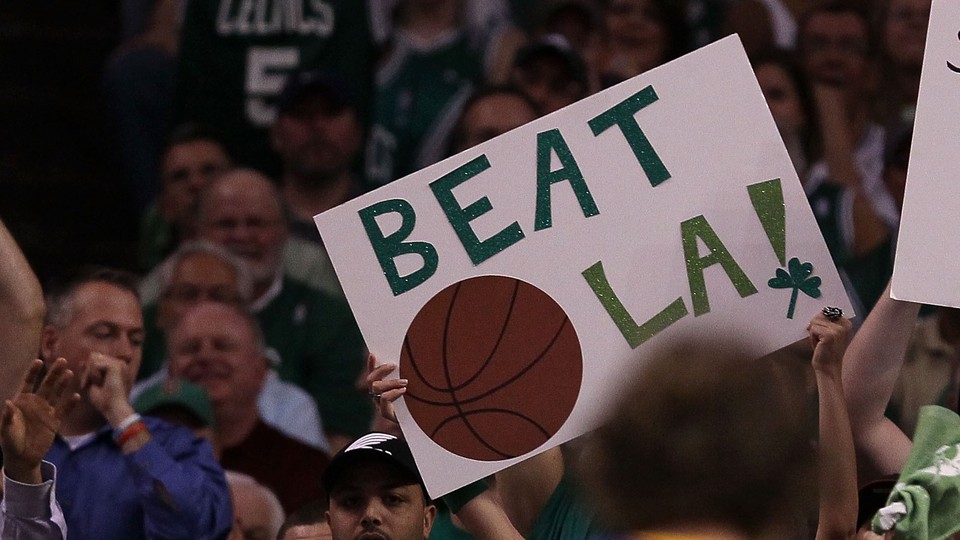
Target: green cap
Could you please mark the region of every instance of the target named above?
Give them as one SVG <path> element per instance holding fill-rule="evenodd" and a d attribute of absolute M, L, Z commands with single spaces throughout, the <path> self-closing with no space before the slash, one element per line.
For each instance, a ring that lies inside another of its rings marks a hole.
<path fill-rule="evenodd" d="M 149 387 L 138 396 L 133 404 L 134 409 L 141 414 L 149 415 L 162 408 L 177 407 L 184 409 L 206 426 L 212 426 L 214 422 L 214 416 L 212 404 L 206 392 L 202 387 L 184 380 L 174 379 L 167 379 Z"/>

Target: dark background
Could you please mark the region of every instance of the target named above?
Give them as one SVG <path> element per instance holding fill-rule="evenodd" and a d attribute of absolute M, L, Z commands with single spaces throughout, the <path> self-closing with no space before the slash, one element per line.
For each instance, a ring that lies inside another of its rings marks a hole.
<path fill-rule="evenodd" d="M 87 263 L 106 264 L 130 269 L 134 267 L 137 220 L 134 205 L 123 184 L 111 132 L 106 121 L 100 85 L 104 62 L 120 41 L 119 1 L 93 0 L 0 1 L 0 216 L 19 242 L 42 281 L 70 267 Z"/>

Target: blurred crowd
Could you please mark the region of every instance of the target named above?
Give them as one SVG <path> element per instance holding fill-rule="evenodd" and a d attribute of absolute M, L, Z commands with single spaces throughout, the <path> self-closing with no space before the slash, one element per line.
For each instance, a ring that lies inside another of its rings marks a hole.
<path fill-rule="evenodd" d="M 784 437 L 780 446 L 747 447 L 751 427 L 721 415 L 689 429 L 728 424 L 739 429 L 682 453 L 683 435 L 671 434 L 667 424 L 684 425 L 683 413 L 634 430 L 671 385 L 663 380 L 635 391 L 651 394 L 650 409 L 625 410 L 597 439 L 546 453 L 507 471 L 463 500 L 441 501 L 425 531 L 433 538 L 565 538 L 683 525 L 691 507 L 705 509 L 694 524 L 723 524 L 747 537 L 818 538 L 816 507 L 800 493 L 778 493 L 784 483 L 803 487 L 815 465 L 791 442 L 819 439 L 821 490 L 837 489 L 819 519 L 841 535 L 856 534 L 856 486 L 903 470 L 923 406 L 934 404 L 956 411 L 960 394 L 960 317 L 953 308 L 905 307 L 888 298 L 931 0 L 123 0 L 124 43 L 108 58 L 102 87 L 126 184 L 140 216 L 137 275 L 106 268 L 84 268 L 39 289 L 11 238 L 3 236 L 0 270 L 3 299 L 19 325 L 3 333 L 14 359 L 42 357 L 45 368 L 9 361 L 4 378 L 5 430 L 22 416 L 59 434 L 31 455 L 5 435 L 4 456 L 16 455 L 13 480 L 32 485 L 57 479 L 45 509 L 76 538 L 320 538 L 286 534 L 330 522 L 336 538 L 391 538 L 337 532 L 343 482 L 348 453 L 385 443 L 383 438 L 356 446 L 372 429 L 398 435 L 390 403 L 404 392 L 368 354 L 312 216 L 731 34 L 738 35 L 857 314 L 852 325 L 819 315 L 812 319 L 810 342 L 787 350 L 814 367 L 789 379 L 808 399 L 819 389 L 820 422 L 790 426 L 751 415 L 749 403 L 731 405 L 728 414 Z M 685 376 L 707 396 L 741 392 L 779 410 L 806 410 L 754 386 L 735 368 L 726 387 L 693 368 Z M 742 453 L 727 454 L 732 470 L 700 485 L 682 471 L 706 472 L 692 465 L 703 453 L 743 443 Z M 710 505 L 718 484 L 730 484 L 729 497 L 752 491 L 769 504 L 742 505 L 743 520 L 723 521 L 736 511 Z M 618 447 L 673 475 L 658 479 L 642 462 L 612 470 L 606 464 L 625 459 Z M 606 509 L 596 518 L 571 492 L 585 484 Z M 865 343 L 843 362 L 848 332 Z M 760 453 L 773 460 L 753 478 L 738 472 L 761 463 Z M 693 417 L 716 404 L 706 399 L 689 405 Z M 869 365 L 868 348 L 890 361 Z M 653 438 L 665 443 L 653 449 L 634 442 Z M 42 293 L 47 309 L 28 310 Z M 673 451 L 680 462 L 656 465 Z"/>

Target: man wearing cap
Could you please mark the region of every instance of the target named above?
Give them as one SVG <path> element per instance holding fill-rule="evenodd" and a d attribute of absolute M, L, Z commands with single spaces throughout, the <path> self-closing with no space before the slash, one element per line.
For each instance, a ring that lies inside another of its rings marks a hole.
<path fill-rule="evenodd" d="M 560 34 L 550 34 L 533 43 L 528 44 L 518 51 L 510 74 L 511 82 L 529 96 L 538 106 L 542 114 L 548 114 L 586 97 L 588 89 L 588 81 L 586 64 L 577 51 Z"/>
<path fill-rule="evenodd" d="M 322 477 L 322 485 L 329 495 L 328 520 L 335 540 L 353 540 L 359 538 L 388 538 L 392 540 L 425 540 L 429 535 L 437 510 L 428 498 L 419 473 L 408 446 L 403 440 L 385 433 L 371 433 L 356 440 L 334 457 Z"/>
<path fill-rule="evenodd" d="M 317 214 L 345 202 L 361 193 L 361 183 L 354 171 L 363 143 L 363 130 L 354 98 L 348 82 L 334 72 L 308 71 L 289 76 L 278 102 L 278 117 L 271 130 L 271 145 L 282 160 L 282 174 L 281 191 L 288 213 L 291 234 L 318 244 L 322 242 L 312 218 Z"/>

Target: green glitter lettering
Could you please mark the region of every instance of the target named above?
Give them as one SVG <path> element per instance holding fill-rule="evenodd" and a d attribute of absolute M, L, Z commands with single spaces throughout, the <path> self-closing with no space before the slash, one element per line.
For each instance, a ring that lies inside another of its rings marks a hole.
<path fill-rule="evenodd" d="M 705 284 L 704 269 L 715 264 L 720 264 L 742 298 L 756 293 L 758 291 L 723 244 L 704 216 L 700 215 L 685 221 L 681 223 L 681 234 L 690 290 L 694 309 L 694 315 L 699 316 L 710 311 L 709 301 Z M 704 242 L 711 253 L 701 258 L 699 254 L 698 238 Z"/>
<path fill-rule="evenodd" d="M 551 185 L 563 181 L 569 182 L 579 203 L 584 216 L 589 217 L 600 214 L 598 209 L 576 161 L 558 128 L 537 134 L 537 200 L 535 216 L 535 231 L 550 228 L 552 224 L 551 203 Z M 551 171 L 551 150 L 555 152 L 562 166 L 557 171 Z"/>
<path fill-rule="evenodd" d="M 603 268 L 602 261 L 599 261 L 581 273 L 631 348 L 635 349 L 672 324 L 688 314 L 682 298 L 678 298 L 642 325 L 638 325 L 619 299 L 608 282 Z"/>
<path fill-rule="evenodd" d="M 394 295 L 397 296 L 412 289 L 421 284 L 434 274 L 438 266 L 438 254 L 433 245 L 425 242 L 403 242 L 411 233 L 415 225 L 416 217 L 414 209 L 407 201 L 400 199 L 393 199 L 379 202 L 358 211 L 359 216 L 385 276 Z M 424 260 L 420 269 L 401 277 L 395 263 L 395 257 L 404 254 L 417 254 Z M 377 216 L 390 212 L 400 214 L 401 222 L 399 230 L 385 237 L 376 220 Z"/>
<path fill-rule="evenodd" d="M 451 172 L 430 183 L 430 187 L 460 241 L 474 265 L 478 265 L 524 238 L 524 234 L 516 221 L 482 242 L 470 226 L 469 222 L 493 209 L 488 197 L 483 197 L 462 209 L 452 192 L 454 188 L 490 167 L 487 157 L 483 154 Z"/>
<path fill-rule="evenodd" d="M 780 179 L 778 178 L 747 186 L 748 193 L 752 204 L 764 230 L 782 266 L 786 265 L 785 252 L 785 207 Z"/>
<path fill-rule="evenodd" d="M 632 96 L 589 121 L 588 124 L 595 136 L 615 125 L 619 127 L 634 153 L 653 188 L 671 178 L 671 175 L 640 127 L 634 116 L 640 110 L 658 100 L 658 96 L 652 86 L 647 86 Z"/>

